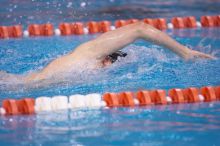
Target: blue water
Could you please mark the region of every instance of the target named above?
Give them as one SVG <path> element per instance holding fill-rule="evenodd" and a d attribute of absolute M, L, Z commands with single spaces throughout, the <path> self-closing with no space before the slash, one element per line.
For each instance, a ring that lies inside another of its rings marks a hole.
<path fill-rule="evenodd" d="M 28 116 L 12 116 L 0 117 L 0 145 L 37 145 L 151 145 L 155 146 L 180 145 L 197 145 L 216 146 L 220 145 L 220 102 L 210 103 L 175 105 L 144 107 L 127 108 L 105 109 L 85 109 L 39 113 L 39 114 Z M 28 88 L 22 85 L 16 86 L 6 83 L 0 82 L 0 104 L 3 99 L 10 97 L 14 98 L 47 96 L 97 93 L 128 91 L 136 91 L 139 89 L 168 89 L 176 87 L 182 88 L 191 86 L 200 87 L 206 85 L 220 85 L 220 47 L 220 28 L 197 28 L 199 29 L 171 30 L 165 31 L 175 39 L 183 44 L 200 51 L 211 54 L 217 57 L 217 60 L 198 60 L 186 62 L 171 52 L 161 47 L 139 40 L 123 49 L 129 55 L 117 62 L 110 67 L 101 69 L 91 72 L 81 72 L 73 76 L 70 80 L 63 83 L 49 85 L 45 87 L 34 87 Z M 219 14 L 219 1 L 202 1 L 196 0 L 184 1 L 157 1 L 153 2 L 139 1 L 104 1 L 96 4 L 92 1 L 35 1 L 30 2 L 22 1 L 9 1 L 1 0 L 0 13 L 0 24 L 8 25 L 21 23 L 25 25 L 35 22 L 45 22 L 49 21 L 56 25 L 62 21 L 72 21 L 79 20 L 85 21 L 94 19 L 99 20 L 105 19 L 112 20 L 120 18 L 126 18 L 163 17 L 170 18 L 176 15 L 180 16 L 193 15 L 197 17 L 207 14 Z M 0 40 L 0 69 L 10 73 L 23 74 L 41 69 L 54 59 L 69 52 L 78 45 L 94 38 L 100 34 L 94 35 L 59 37 L 55 36 L 47 38 L 43 37 Z M 137 12 L 137 8 L 149 8 Z M 42 5 L 48 2 L 50 3 L 44 7 Z M 78 7 L 84 3 L 87 4 L 82 7 Z M 38 14 L 45 14 L 43 18 Z M 86 8 L 87 13 L 83 13 Z M 116 7 L 118 9 L 111 10 Z M 100 16 L 100 11 L 103 12 Z M 151 11 L 145 12 L 150 9 Z"/>
<path fill-rule="evenodd" d="M 101 145 L 151 145 L 155 146 L 168 145 L 178 145 L 182 146 L 186 145 L 193 146 L 197 145 L 216 146 L 220 143 L 219 137 L 220 121 L 219 111 L 220 107 L 220 103 L 203 103 L 201 104 L 189 104 L 179 105 L 136 108 L 105 109 L 95 110 L 64 111 L 51 113 L 41 113 L 34 116 L 22 116 L 2 117 L 0 123 L 0 137 L 1 145 Z"/>
<path fill-rule="evenodd" d="M 152 107 L 142 107 L 118 109 L 101 109 L 93 110 L 85 109 L 73 111 L 63 111 L 44 113 L 31 116 L 18 116 L 0 117 L 0 137 L 1 145 L 88 145 L 190 145 L 219 145 L 220 118 L 219 114 L 220 110 L 220 102 L 209 103 L 160 106 Z M 27 89 L 21 86 L 17 89 L 8 90 L 4 85 L 0 85 L 0 92 L 1 102 L 4 98 L 39 97 L 37 96 L 69 95 L 78 93 L 85 94 L 97 92 L 100 93 L 108 92 L 133 91 L 140 89 L 154 89 L 158 88 L 167 89 L 175 87 L 180 87 L 182 88 L 190 86 L 200 87 L 206 85 L 220 85 L 220 60 L 200 60 L 185 62 L 174 54 L 159 47 L 139 40 L 123 50 L 129 55 L 112 66 L 90 73 L 83 73 L 71 82 L 39 88 Z M 70 37 L 29 38 L 21 39 L 0 40 L 1 45 L 0 54 L 0 70 L 4 70 L 12 73 L 21 74 L 29 72 L 31 70 L 40 70 L 52 60 L 70 51 L 79 44 L 97 36 L 72 36 Z M 197 50 L 212 54 L 219 58 L 220 56 L 219 45 L 220 47 L 219 34 L 220 29 L 191 29 L 193 30 L 172 31 L 168 31 L 169 34 L 182 43 L 191 47 Z"/>
<path fill-rule="evenodd" d="M 51 85 L 41 88 L 27 88 L 20 86 L 12 90 L 6 88 L 7 84 L 1 83 L 0 90 L 0 95 L 2 98 L 9 97 L 20 97 L 25 96 L 36 97 L 45 95 L 49 95 L 49 96 L 61 94 L 68 95 L 80 93 L 80 94 L 112 92 L 127 91 L 127 90 L 136 91 L 143 88 L 150 89 L 160 88 L 167 89 L 177 87 L 183 88 L 185 87 L 194 86 L 199 87 L 207 85 L 219 85 L 220 81 L 219 71 L 220 73 L 219 59 L 215 60 L 199 60 L 186 62 L 174 54 L 161 47 L 139 40 L 123 49 L 128 55 L 127 57 L 122 59 L 114 64 L 110 67 L 105 68 L 92 72 L 82 72 L 78 75 L 73 75 L 69 82 L 57 85 Z M 45 37 L 2 40 L 0 40 L 1 45 L 0 54 L 0 69 L 10 73 L 23 74 L 41 69 L 53 60 L 58 57 L 68 53 L 80 44 L 93 38 L 97 37 L 97 35 L 88 36 L 55 37 L 43 38 Z M 219 47 L 220 43 L 219 39 L 220 29 L 216 28 L 214 29 L 197 29 L 176 31 L 167 31 L 170 35 L 183 44 L 200 51 L 219 57 L 220 55 Z"/>

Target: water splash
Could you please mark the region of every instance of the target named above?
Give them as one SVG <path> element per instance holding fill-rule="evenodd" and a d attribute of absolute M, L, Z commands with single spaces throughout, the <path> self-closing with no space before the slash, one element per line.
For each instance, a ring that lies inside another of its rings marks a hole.
<path fill-rule="evenodd" d="M 145 61 L 146 62 L 142 65 L 137 65 L 139 66 L 138 71 L 140 74 L 144 69 L 145 73 L 151 71 L 151 72 L 158 68 L 159 64 L 153 64 L 146 60 L 155 60 L 158 62 L 166 62 L 170 60 L 174 60 L 172 59 L 167 58 L 166 54 L 161 50 L 158 50 L 154 45 L 150 48 L 143 46 L 142 46 L 131 45 L 123 49 L 129 54 L 126 58 L 119 58 L 119 60 L 111 66 L 110 67 L 102 68 L 94 70 L 86 70 L 70 71 L 66 71 L 66 73 L 59 74 L 59 75 L 47 80 L 40 82 L 35 82 L 35 83 L 30 85 L 30 83 L 27 88 L 35 88 L 43 86 L 48 86 L 51 84 L 56 84 L 59 86 L 63 84 L 84 84 L 93 82 L 97 80 L 102 80 L 109 79 L 109 77 L 112 71 L 116 70 L 119 68 L 124 66 L 125 68 L 131 65 L 132 64 L 139 64 L 139 62 L 141 62 Z M 25 83 L 22 81 L 23 77 L 22 75 L 17 75 L 9 74 L 5 72 L 1 72 L 1 76 L 0 85 L 11 86 L 9 87 L 20 85 Z M 42 62 L 48 62 L 48 60 L 51 60 L 51 56 L 47 55 L 48 58 L 43 58 L 38 61 L 37 64 L 45 64 Z M 131 79 L 132 74 L 136 74 L 135 73 L 128 73 L 124 75 Z M 44 65 L 42 65 L 37 68 L 42 70 L 43 66 Z M 83 65 L 82 68 L 86 68 L 86 65 Z M 35 72 L 32 70 L 27 73 Z M 23 62 L 19 62 L 17 63 L 21 63 Z M 14 53 L 17 51 L 13 52 Z"/>

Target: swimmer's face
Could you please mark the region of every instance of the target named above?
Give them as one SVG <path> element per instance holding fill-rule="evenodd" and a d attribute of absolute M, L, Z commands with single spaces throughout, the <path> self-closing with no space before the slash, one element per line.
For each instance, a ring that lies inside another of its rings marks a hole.
<path fill-rule="evenodd" d="M 102 63 L 104 67 L 107 66 L 111 65 L 112 63 L 112 62 L 107 56 L 102 62 Z"/>
<path fill-rule="evenodd" d="M 127 53 L 125 53 L 121 51 L 117 51 L 117 52 L 111 54 L 105 57 L 105 58 L 102 62 L 102 63 L 104 67 L 107 66 L 108 66 L 115 62 L 118 58 L 119 57 L 123 57 L 127 56 Z"/>

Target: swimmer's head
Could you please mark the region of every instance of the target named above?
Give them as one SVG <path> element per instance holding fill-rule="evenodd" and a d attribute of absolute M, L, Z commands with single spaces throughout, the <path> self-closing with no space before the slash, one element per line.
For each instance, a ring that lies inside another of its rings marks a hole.
<path fill-rule="evenodd" d="M 110 65 L 116 61 L 117 61 L 118 57 L 126 57 L 127 55 L 128 54 L 121 51 L 117 51 L 105 57 L 105 59 L 103 61 L 103 65 L 106 66 Z"/>

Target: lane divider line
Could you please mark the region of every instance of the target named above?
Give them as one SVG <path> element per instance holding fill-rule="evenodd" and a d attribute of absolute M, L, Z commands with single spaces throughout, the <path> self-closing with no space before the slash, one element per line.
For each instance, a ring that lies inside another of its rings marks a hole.
<path fill-rule="evenodd" d="M 136 19 L 120 20 L 116 20 L 113 25 L 112 22 L 105 20 L 98 22 L 94 21 L 90 21 L 86 23 L 78 22 L 70 23 L 64 22 L 59 24 L 58 28 L 54 28 L 53 24 L 48 23 L 44 24 L 30 24 L 27 29 L 23 31 L 23 29 L 21 25 L 8 26 L 0 26 L 0 39 L 13 38 L 29 37 L 29 36 L 33 37 L 40 36 L 51 36 L 55 35 L 60 36 L 60 35 L 64 36 L 73 35 L 80 35 L 89 34 L 102 33 L 113 30 L 126 25 L 140 21 L 144 21 L 143 22 L 152 26 L 160 30 L 173 29 L 187 29 L 199 27 L 220 27 L 220 15 L 217 15 L 213 16 L 201 16 L 199 21 L 198 22 L 194 16 L 179 17 L 175 17 L 171 18 L 171 21 L 169 22 L 164 18 L 159 18 L 153 19 L 149 18 L 145 18 L 141 20 Z"/>
<path fill-rule="evenodd" d="M 48 111 L 65 110 L 69 109 L 84 108 L 95 108 L 106 107 L 110 108 L 117 107 L 130 107 L 141 106 L 158 105 L 181 104 L 191 103 L 206 102 L 212 102 L 220 100 L 220 86 L 212 87 L 214 86 L 205 86 L 201 88 L 191 87 L 183 89 L 178 88 L 174 88 L 167 91 L 161 89 L 153 90 L 140 90 L 136 92 L 131 92 L 129 91 L 117 93 L 104 93 L 103 95 L 95 93 L 84 95 L 77 94 L 69 96 L 70 97 L 60 95 L 49 97 L 44 96 L 42 97 L 37 97 L 36 99 L 27 97 L 18 100 L 14 99 L 4 99 L 2 103 L 2 107 L 0 109 L 0 115 L 13 115 L 34 114 L 39 112 Z"/>

